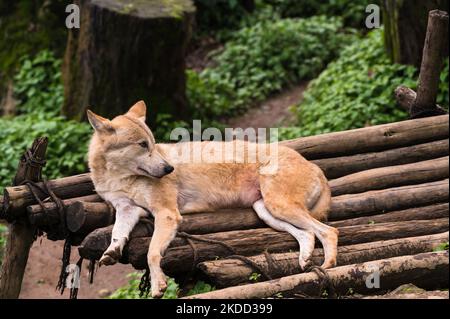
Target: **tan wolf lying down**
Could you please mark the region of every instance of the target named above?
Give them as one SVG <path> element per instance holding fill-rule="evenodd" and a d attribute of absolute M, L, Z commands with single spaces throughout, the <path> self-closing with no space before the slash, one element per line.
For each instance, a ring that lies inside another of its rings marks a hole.
<path fill-rule="evenodd" d="M 160 266 L 162 256 L 175 235 L 182 218 L 182 214 L 209 211 L 213 212 L 219 208 L 252 207 L 260 218 L 272 228 L 290 233 L 300 244 L 299 265 L 303 268 L 314 250 L 315 236 L 322 242 L 325 254 L 324 268 L 333 267 L 336 262 L 338 231 L 318 221 L 326 219 L 330 203 L 330 189 L 322 171 L 291 148 L 278 146 L 276 159 L 277 167 L 275 173 L 265 174 L 261 172 L 269 163 L 258 160 L 251 162 L 241 154 L 226 154 L 234 156 L 234 162 L 206 162 L 181 161 L 178 157 L 184 144 L 192 149 L 199 145 L 202 152 L 209 148 L 223 149 L 227 146 L 241 146 L 247 151 L 256 144 L 242 141 L 218 142 L 195 142 L 164 144 L 156 144 L 152 133 L 145 123 L 146 105 L 140 100 L 126 114 L 116 117 L 111 121 L 88 111 L 89 121 L 95 130 L 89 147 L 89 165 L 96 190 L 101 197 L 115 207 L 116 215 L 111 244 L 101 257 L 100 264 L 110 265 L 117 262 L 133 228 L 140 218 L 151 213 L 155 220 L 155 229 L 148 251 L 148 264 L 150 271 L 152 297 L 161 297 L 167 287 L 166 278 Z M 263 144 L 262 148 L 265 152 L 273 144 Z"/>

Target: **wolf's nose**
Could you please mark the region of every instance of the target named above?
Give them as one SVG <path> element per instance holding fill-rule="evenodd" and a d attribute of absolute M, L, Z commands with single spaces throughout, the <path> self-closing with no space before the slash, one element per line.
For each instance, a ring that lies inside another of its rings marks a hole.
<path fill-rule="evenodd" d="M 165 174 L 169 174 L 174 171 L 174 167 L 170 165 L 166 165 L 164 168 L 164 170 Z"/>

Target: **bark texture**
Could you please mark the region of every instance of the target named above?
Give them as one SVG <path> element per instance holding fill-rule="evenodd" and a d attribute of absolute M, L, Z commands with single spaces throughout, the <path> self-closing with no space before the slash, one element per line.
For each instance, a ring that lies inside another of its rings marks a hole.
<path fill-rule="evenodd" d="M 156 114 L 169 113 L 176 118 L 187 117 L 189 113 L 185 93 L 185 64 L 184 59 L 191 32 L 191 26 L 196 10 L 190 0 L 165 1 L 161 0 L 145 1 L 102 0 L 79 0 L 74 2 L 80 5 L 81 17 L 80 29 L 70 29 L 63 66 L 63 74 L 65 94 L 65 102 L 62 113 L 72 119 L 84 119 L 87 108 L 106 117 L 113 117 L 124 112 L 139 99 L 147 102 L 151 111 L 147 112 L 147 119 L 151 125 L 155 123 Z"/>

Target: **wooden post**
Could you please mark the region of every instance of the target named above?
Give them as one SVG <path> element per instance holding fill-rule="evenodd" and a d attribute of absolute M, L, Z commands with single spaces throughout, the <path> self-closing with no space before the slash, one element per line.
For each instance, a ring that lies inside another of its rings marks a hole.
<path fill-rule="evenodd" d="M 4 255 L 4 259 L 0 273 L 0 299 L 15 299 L 19 297 L 20 292 L 25 269 L 27 262 L 30 249 L 34 240 L 36 228 L 30 225 L 26 216 L 10 221 L 6 247 Z M 19 163 L 17 173 L 13 181 L 14 185 L 18 185 L 26 180 L 37 182 L 41 180 L 41 174 L 42 168 L 45 164 L 45 157 L 48 141 L 47 137 L 37 138 L 33 143 L 32 147 L 23 154 Z"/>
<path fill-rule="evenodd" d="M 448 35 L 448 12 L 437 10 L 433 10 L 429 12 L 427 31 L 423 52 L 422 60 L 419 77 L 417 95 L 415 102 L 411 109 L 410 114 L 411 118 L 423 117 L 442 114 L 442 111 L 436 108 L 436 98 L 439 86 L 439 80 L 443 56 L 443 52 L 446 48 Z"/>

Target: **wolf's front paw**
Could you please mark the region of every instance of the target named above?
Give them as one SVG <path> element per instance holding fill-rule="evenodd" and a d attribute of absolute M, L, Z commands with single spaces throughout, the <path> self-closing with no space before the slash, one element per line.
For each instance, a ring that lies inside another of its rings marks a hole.
<path fill-rule="evenodd" d="M 151 290 L 152 298 L 161 298 L 164 294 L 167 288 L 167 284 L 165 276 L 163 274 L 159 276 L 158 276 L 157 280 L 155 277 L 155 281 L 152 277 L 151 284 Z"/>
<path fill-rule="evenodd" d="M 99 265 L 112 265 L 118 262 L 121 257 L 121 243 L 118 241 L 113 241 L 106 251 L 103 254 L 99 262 Z"/>

